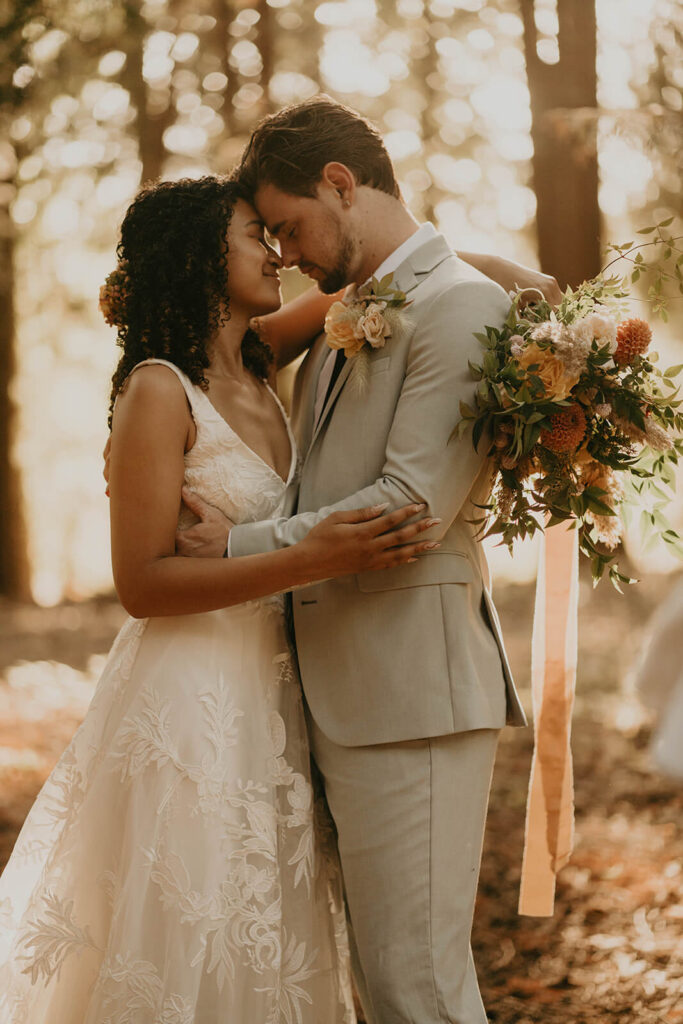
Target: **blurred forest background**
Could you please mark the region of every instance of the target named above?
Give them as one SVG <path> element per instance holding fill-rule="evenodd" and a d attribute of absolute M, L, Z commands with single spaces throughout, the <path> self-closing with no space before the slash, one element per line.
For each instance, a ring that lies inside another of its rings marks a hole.
<path fill-rule="evenodd" d="M 266 113 L 324 90 L 377 122 L 395 162 L 405 198 L 418 219 L 433 219 L 456 248 L 496 252 L 542 268 L 573 284 L 598 271 L 605 241 L 625 241 L 640 227 L 681 213 L 681 150 L 683 142 L 683 7 L 679 0 L 147 0 L 0 0 L 0 509 L 0 593 L 52 605 L 64 598 L 80 599 L 110 587 L 107 505 L 101 475 L 109 379 L 116 357 L 113 333 L 97 313 L 98 288 L 113 264 L 118 225 L 137 187 L 147 179 L 227 171 L 234 165 L 253 125 Z M 683 312 L 674 300 L 668 328 L 658 328 L 657 345 L 667 356 L 679 343 Z M 533 560 L 496 558 L 499 575 L 529 578 Z M 286 298 L 309 284 L 293 271 L 286 276 Z M 646 565 L 669 569 L 665 554 L 653 553 Z"/>
<path fill-rule="evenodd" d="M 638 239 L 637 230 L 672 217 L 671 234 L 683 233 L 683 2 L 677 0 L 8 0 L 0 0 L 0 866 L 8 856 L 29 806 L 86 711 L 107 650 L 125 615 L 111 591 L 107 502 L 101 473 L 110 377 L 118 353 L 97 309 L 99 285 L 115 263 L 117 232 L 125 209 L 142 181 L 230 170 L 258 119 L 277 108 L 324 91 L 373 119 L 383 132 L 407 202 L 418 219 L 432 219 L 457 249 L 497 252 L 576 283 L 600 270 L 606 243 Z M 594 592 L 586 575 L 581 579 L 579 662 L 573 744 L 576 776 L 577 844 L 570 865 L 560 873 L 554 918 L 518 918 L 516 908 L 532 730 L 505 730 L 494 782 L 474 934 L 475 953 L 489 1017 L 498 1024 L 683 1024 L 683 786 L 655 772 L 648 751 L 653 723 L 633 693 L 634 665 L 646 641 L 648 618 L 659 603 L 683 606 L 680 567 L 665 551 L 643 547 L 637 530 L 628 529 L 623 564 L 643 580 L 622 597 L 604 583 Z M 513 556 L 492 550 L 496 592 L 513 671 L 528 708 L 535 548 L 522 545 Z M 663 363 L 683 363 L 683 300 L 672 299 L 666 324 L 649 315 L 647 274 L 633 295 L 632 314 L 651 318 Z M 310 285 L 296 270 L 282 275 L 286 299 Z M 672 521 L 683 526 L 683 507 L 678 498 Z"/>

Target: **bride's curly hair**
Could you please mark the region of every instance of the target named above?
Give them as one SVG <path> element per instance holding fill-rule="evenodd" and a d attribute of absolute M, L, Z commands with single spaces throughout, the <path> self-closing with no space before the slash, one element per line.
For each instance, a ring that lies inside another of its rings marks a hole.
<path fill-rule="evenodd" d="M 206 390 L 209 386 L 204 373 L 210 362 L 207 346 L 221 325 L 229 319 L 229 290 L 227 268 L 227 233 L 236 201 L 250 198 L 238 181 L 226 177 L 208 176 L 196 179 L 157 182 L 143 187 L 126 212 L 117 249 L 119 265 L 108 277 L 100 292 L 100 307 L 107 322 L 118 329 L 117 342 L 123 351 L 113 376 L 109 415 L 110 429 L 115 399 L 134 365 L 148 358 L 163 358 L 175 364 L 194 383 Z M 266 379 L 273 359 L 272 351 L 249 329 L 242 342 L 243 364 L 258 378 Z"/>

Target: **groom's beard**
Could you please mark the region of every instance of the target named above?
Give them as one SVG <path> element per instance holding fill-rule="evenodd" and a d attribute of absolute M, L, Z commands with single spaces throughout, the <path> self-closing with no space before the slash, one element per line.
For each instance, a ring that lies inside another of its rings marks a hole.
<path fill-rule="evenodd" d="M 335 294 L 351 282 L 351 266 L 354 252 L 351 238 L 347 235 L 341 235 L 337 261 L 333 269 L 323 279 L 318 282 L 319 288 L 324 294 Z"/>

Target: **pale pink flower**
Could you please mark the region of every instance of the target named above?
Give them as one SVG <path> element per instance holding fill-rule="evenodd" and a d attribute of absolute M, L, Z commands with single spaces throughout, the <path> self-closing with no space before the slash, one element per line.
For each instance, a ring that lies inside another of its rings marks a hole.
<path fill-rule="evenodd" d="M 553 321 L 547 321 L 536 326 L 532 331 L 531 335 L 534 340 L 539 341 L 545 340 L 551 342 L 554 354 L 561 361 L 568 376 L 577 380 L 585 370 L 590 343 L 586 344 L 581 336 L 577 337 L 572 328 Z"/>
<path fill-rule="evenodd" d="M 521 335 L 517 334 L 510 337 L 510 351 L 512 356 L 516 358 L 521 354 L 524 346 L 524 339 Z"/>
<path fill-rule="evenodd" d="M 614 354 L 617 346 L 617 323 L 606 308 L 599 305 L 596 309 L 574 323 L 571 328 L 574 338 L 589 351 L 594 339 L 600 348 L 607 344 L 610 354 Z"/>
<path fill-rule="evenodd" d="M 358 339 L 363 338 L 374 348 L 380 348 L 384 346 L 387 338 L 391 336 L 391 329 L 384 316 L 386 302 L 380 301 L 369 303 L 365 312 L 359 318 L 355 326 L 355 334 Z"/>

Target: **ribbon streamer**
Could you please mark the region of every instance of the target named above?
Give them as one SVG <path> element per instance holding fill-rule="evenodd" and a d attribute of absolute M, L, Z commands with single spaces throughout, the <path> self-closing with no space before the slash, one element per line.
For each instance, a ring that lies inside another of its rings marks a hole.
<path fill-rule="evenodd" d="M 532 685 L 534 728 L 534 747 L 527 805 L 525 840 L 518 912 L 524 916 L 553 916 L 556 874 L 568 861 L 572 851 L 574 827 L 574 800 L 572 758 L 570 744 L 571 720 L 576 678 L 578 607 L 578 532 L 561 524 L 546 530 L 541 547 L 537 584 L 532 647 Z"/>

